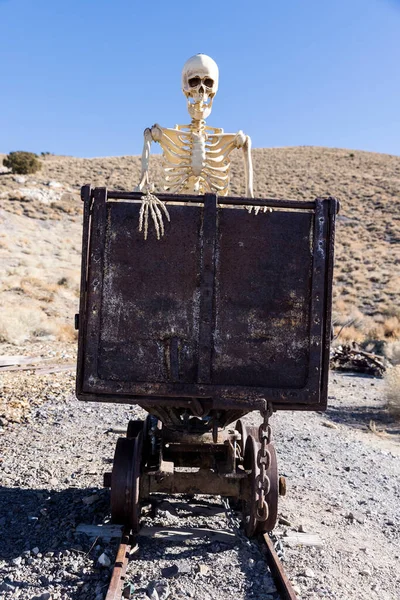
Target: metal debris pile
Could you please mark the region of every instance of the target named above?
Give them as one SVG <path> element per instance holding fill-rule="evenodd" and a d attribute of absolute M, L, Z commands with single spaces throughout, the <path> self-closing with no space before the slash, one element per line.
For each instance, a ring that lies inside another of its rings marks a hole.
<path fill-rule="evenodd" d="M 356 372 L 375 376 L 376 377 L 382 377 L 386 369 L 385 363 L 383 358 L 373 354 L 360 350 L 356 346 L 344 345 L 339 345 L 331 349 L 330 362 L 331 368 L 335 370 Z"/>

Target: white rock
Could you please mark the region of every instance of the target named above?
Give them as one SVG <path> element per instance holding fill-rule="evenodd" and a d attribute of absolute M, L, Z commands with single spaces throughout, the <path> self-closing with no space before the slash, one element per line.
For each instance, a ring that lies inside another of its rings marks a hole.
<path fill-rule="evenodd" d="M 44 204 L 48 204 L 51 202 L 59 200 L 60 194 L 52 190 L 47 191 L 47 190 L 34 189 L 30 188 L 20 188 L 19 192 L 23 198 L 30 200 L 35 200 L 40 202 Z"/>
<path fill-rule="evenodd" d="M 297 595 L 301 595 L 301 589 L 299 585 L 297 584 L 296 584 L 292 586 L 294 591 Z"/>
<path fill-rule="evenodd" d="M 371 576 L 372 574 L 370 569 L 366 568 L 360 571 L 360 575 L 367 576 Z"/>
<path fill-rule="evenodd" d="M 310 568 L 306 568 L 304 572 L 304 576 L 310 578 L 314 578 L 315 576 L 315 575 L 314 571 Z"/>
<path fill-rule="evenodd" d="M 27 178 L 23 176 L 19 175 L 13 177 L 14 181 L 19 184 L 24 184 L 27 180 Z"/>
<path fill-rule="evenodd" d="M 146 592 L 148 596 L 151 600 L 166 600 L 170 594 L 170 590 L 168 582 L 156 581 L 152 581 L 148 586 Z"/>
<path fill-rule="evenodd" d="M 52 188 L 59 188 L 63 187 L 62 184 L 56 181 L 49 181 L 48 183 L 47 181 L 47 186 L 51 187 Z"/>
<path fill-rule="evenodd" d="M 82 502 L 87 505 L 90 505 L 97 501 L 97 494 L 92 494 L 94 495 L 84 497 L 82 498 Z"/>
<path fill-rule="evenodd" d="M 104 567 L 110 567 L 111 563 L 111 559 L 106 555 L 108 554 L 102 553 L 98 559 L 98 564 Z"/>

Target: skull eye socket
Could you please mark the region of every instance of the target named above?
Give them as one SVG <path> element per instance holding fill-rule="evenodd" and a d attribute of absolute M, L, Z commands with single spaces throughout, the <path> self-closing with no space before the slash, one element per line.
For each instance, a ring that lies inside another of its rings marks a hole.
<path fill-rule="evenodd" d="M 205 78 L 204 81 L 204 85 L 209 88 L 212 88 L 214 84 L 214 81 L 210 78 Z"/>
<path fill-rule="evenodd" d="M 199 77 L 194 77 L 188 80 L 189 86 L 193 88 L 193 87 L 197 87 L 201 82 L 201 78 Z"/>

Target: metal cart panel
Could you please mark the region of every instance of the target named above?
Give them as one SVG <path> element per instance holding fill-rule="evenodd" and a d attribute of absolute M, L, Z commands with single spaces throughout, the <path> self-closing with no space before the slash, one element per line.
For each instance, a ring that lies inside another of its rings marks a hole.
<path fill-rule="evenodd" d="M 190 398 L 209 399 L 213 408 L 252 410 L 264 399 L 272 401 L 276 409 L 321 409 L 326 405 L 329 346 L 334 227 L 337 201 L 333 199 L 305 202 L 249 199 L 205 197 L 161 196 L 167 202 L 172 221 L 165 223 L 165 236 L 158 241 L 151 227 L 146 242 L 138 231 L 140 194 L 109 192 L 103 188 L 92 190 L 86 185 L 82 194 L 85 200 L 77 389 L 79 399 L 170 406 L 184 405 Z M 243 204 L 273 208 L 273 212 L 250 214 L 243 208 Z"/>

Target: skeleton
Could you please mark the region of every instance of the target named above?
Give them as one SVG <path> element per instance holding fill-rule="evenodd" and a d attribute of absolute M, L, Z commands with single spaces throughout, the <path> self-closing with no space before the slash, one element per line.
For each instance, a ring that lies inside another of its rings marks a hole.
<path fill-rule="evenodd" d="M 163 150 L 163 163 L 164 173 L 163 190 L 171 194 L 178 193 L 196 194 L 215 193 L 225 197 L 228 193 L 230 169 L 230 154 L 235 149 L 243 149 L 247 197 L 253 198 L 253 174 L 251 156 L 251 139 L 241 131 L 235 134 L 224 133 L 223 129 L 206 126 L 205 120 L 211 113 L 214 98 L 218 90 L 219 72 L 217 64 L 209 57 L 203 54 L 192 56 L 185 64 L 182 73 L 182 89 L 187 99 L 187 108 L 192 121 L 187 125 L 177 125 L 173 128 L 164 128 L 157 124 L 144 130 L 141 180 L 135 191 L 144 191 L 139 222 L 139 230 L 144 229 L 144 237 L 147 238 L 149 212 L 153 220 L 158 239 L 164 232 L 162 213 L 170 220 L 166 205 L 153 194 L 154 187 L 149 180 L 149 161 L 151 142 L 158 142 Z"/>

